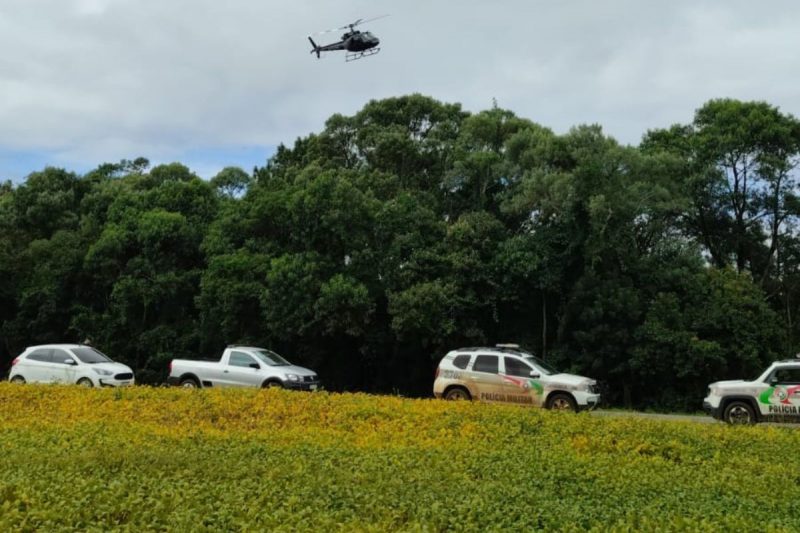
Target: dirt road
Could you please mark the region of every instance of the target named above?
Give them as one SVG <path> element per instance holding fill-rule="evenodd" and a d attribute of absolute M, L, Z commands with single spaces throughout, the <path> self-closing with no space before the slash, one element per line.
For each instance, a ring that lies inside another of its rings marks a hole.
<path fill-rule="evenodd" d="M 701 415 L 670 414 L 648 413 L 635 411 L 613 410 L 596 410 L 591 412 L 591 415 L 605 417 L 634 417 L 658 420 L 687 421 L 702 423 L 722 423 L 709 416 Z"/>
<path fill-rule="evenodd" d="M 591 411 L 592 416 L 607 417 L 633 417 L 657 420 L 678 421 L 691 422 L 705 424 L 722 424 L 725 423 L 714 419 L 710 416 L 703 415 L 675 414 L 646 413 L 644 412 L 619 410 L 601 410 Z M 793 428 L 800 429 L 800 424 L 794 423 L 779 423 L 775 422 L 763 423 L 759 423 L 759 425 Z"/>

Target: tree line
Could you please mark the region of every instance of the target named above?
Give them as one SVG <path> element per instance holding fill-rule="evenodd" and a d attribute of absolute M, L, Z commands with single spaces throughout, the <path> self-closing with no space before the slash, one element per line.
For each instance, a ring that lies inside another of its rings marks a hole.
<path fill-rule="evenodd" d="M 90 341 L 104 352 L 134 368 L 141 383 L 163 383 L 170 358 L 216 357 L 227 343 L 264 345 L 318 371 L 329 389 L 429 395 L 436 363 L 449 349 L 516 341 L 563 370 L 594 377 L 603 383 L 606 399 L 614 405 L 696 410 L 709 382 L 727 378 L 751 378 L 774 359 L 790 357 L 799 345 L 800 251 L 796 164 L 800 153 L 800 122 L 767 103 L 712 99 L 697 110 L 693 122 L 647 132 L 638 146 L 622 146 L 596 125 L 577 126 L 562 135 L 496 106 L 474 114 L 419 94 L 370 102 L 353 116 L 333 115 L 321 131 L 279 147 L 273 157 L 249 173 L 231 166 L 206 182 L 181 163 L 153 166 L 144 158 L 103 164 L 83 175 L 52 167 L 32 173 L 20 184 L 0 183 L 0 370 L 28 344 Z"/>

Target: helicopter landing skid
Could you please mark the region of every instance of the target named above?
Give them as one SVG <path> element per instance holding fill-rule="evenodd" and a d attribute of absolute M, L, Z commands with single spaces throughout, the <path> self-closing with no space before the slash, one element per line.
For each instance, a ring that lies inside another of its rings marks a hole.
<path fill-rule="evenodd" d="M 377 54 L 381 50 L 377 46 L 376 48 L 372 48 L 361 52 L 347 53 L 345 57 L 347 62 L 355 61 L 359 59 Z"/>

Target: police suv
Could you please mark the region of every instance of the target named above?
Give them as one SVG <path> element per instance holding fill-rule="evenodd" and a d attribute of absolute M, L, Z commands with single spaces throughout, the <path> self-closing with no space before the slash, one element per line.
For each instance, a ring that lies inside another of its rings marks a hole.
<path fill-rule="evenodd" d="M 560 372 L 540 359 L 522 349 L 517 345 L 501 344 L 493 348 L 483 347 L 463 348 L 451 351 L 442 359 L 437 369 L 433 390 L 435 397 L 451 400 L 476 400 L 507 403 L 576 411 L 594 408 L 599 402 L 600 398 L 595 381 L 589 378 Z"/>
<path fill-rule="evenodd" d="M 737 380 L 716 382 L 709 385 L 708 396 L 704 399 L 703 407 L 706 412 L 715 418 L 734 424 L 751 424 L 761 421 L 800 422 L 800 359 L 776 361 L 753 381 Z"/>

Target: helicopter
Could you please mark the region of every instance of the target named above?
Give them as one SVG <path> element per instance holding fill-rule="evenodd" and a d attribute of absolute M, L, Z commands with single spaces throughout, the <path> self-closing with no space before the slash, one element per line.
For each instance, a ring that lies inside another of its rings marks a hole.
<path fill-rule="evenodd" d="M 342 27 L 315 33 L 314 35 L 324 34 L 336 31 L 347 30 L 342 36 L 339 42 L 321 46 L 317 45 L 310 35 L 308 39 L 313 47 L 310 53 L 315 53 L 319 59 L 322 52 L 345 50 L 346 52 L 345 56 L 346 62 L 352 61 L 377 54 L 380 50 L 378 46 L 380 40 L 370 32 L 366 31 L 363 32 L 355 29 L 355 26 L 389 16 L 387 14 L 370 19 L 358 19 L 354 23 L 346 25 Z"/>

